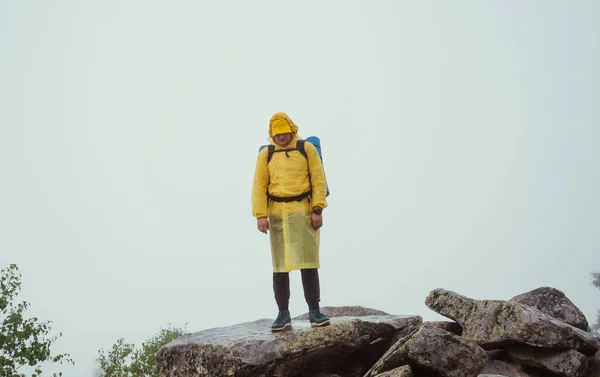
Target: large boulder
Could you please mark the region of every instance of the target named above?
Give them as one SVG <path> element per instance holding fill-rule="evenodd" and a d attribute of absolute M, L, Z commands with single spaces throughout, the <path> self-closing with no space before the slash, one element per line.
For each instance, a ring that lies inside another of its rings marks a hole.
<path fill-rule="evenodd" d="M 584 355 L 574 350 L 552 349 L 542 349 L 524 345 L 509 348 L 509 354 L 515 361 L 525 365 L 532 366 L 550 372 L 555 375 L 563 377 L 581 377 L 585 376 L 587 369 L 587 357 Z"/>
<path fill-rule="evenodd" d="M 384 343 L 381 339 L 392 338 L 396 332 L 421 317 L 409 316 L 367 316 L 365 317 L 352 317 L 332 318 L 330 326 L 319 328 L 311 328 L 308 321 L 294 320 L 292 329 L 274 334 L 269 330 L 272 320 L 267 319 L 221 328 L 210 329 L 181 337 L 163 347 L 156 353 L 156 358 L 160 377 L 221 377 L 226 376 L 247 377 L 278 376 L 276 377 L 331 375 L 338 375 L 346 377 L 361 376 L 386 351 L 384 346 L 378 355 L 367 353 L 372 359 L 360 361 L 364 350 L 373 347 L 372 343 Z"/>
<path fill-rule="evenodd" d="M 501 348 L 517 343 L 539 347 L 566 348 L 574 349 L 586 355 L 592 355 L 600 349 L 600 343 L 594 335 L 558 320 L 530 306 L 499 300 L 475 300 L 445 289 L 434 289 L 428 296 L 425 302 L 428 307 L 442 315 L 457 322 L 463 329 L 463 337 L 476 342 L 485 349 Z"/>
<path fill-rule="evenodd" d="M 397 342 L 384 355 L 364 376 L 371 377 L 404 365 L 409 365 L 415 375 L 434 375 L 442 377 L 476 377 L 483 368 L 487 360 L 486 352 L 475 343 L 437 327 L 427 326 L 421 326 L 418 330 Z"/>
<path fill-rule="evenodd" d="M 388 316 L 391 315 L 380 310 L 359 306 L 343 306 L 331 307 L 327 306 L 320 308 L 321 312 L 331 318 L 348 317 L 381 316 Z M 376 352 L 383 347 L 383 352 L 399 339 L 409 334 L 420 327 L 423 322 L 422 317 L 418 316 L 409 317 L 405 325 L 397 330 L 391 339 L 387 339 L 383 342 L 379 341 L 376 346 L 372 347 Z M 293 320 L 308 320 L 308 313 L 303 314 L 293 318 Z"/>
<path fill-rule="evenodd" d="M 549 287 L 541 287 L 511 298 L 508 302 L 513 302 L 533 307 L 553 317 L 589 333 L 590 328 L 586 318 L 582 311 L 561 291 L 557 289 Z"/>

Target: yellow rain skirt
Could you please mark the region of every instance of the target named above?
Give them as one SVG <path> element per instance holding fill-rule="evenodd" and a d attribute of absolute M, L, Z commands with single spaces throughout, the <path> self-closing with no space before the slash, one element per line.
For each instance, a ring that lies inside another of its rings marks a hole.
<path fill-rule="evenodd" d="M 308 268 L 319 268 L 319 240 L 320 230 L 314 230 L 312 226 L 312 209 L 309 201 L 306 199 L 300 202 L 294 202 L 284 203 L 271 201 L 269 204 L 269 217 L 270 239 L 272 258 L 273 272 L 289 272 L 293 270 Z"/>

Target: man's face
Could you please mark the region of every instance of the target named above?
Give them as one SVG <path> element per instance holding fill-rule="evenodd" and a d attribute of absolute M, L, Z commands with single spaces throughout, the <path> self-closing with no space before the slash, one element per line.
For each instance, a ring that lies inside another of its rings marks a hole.
<path fill-rule="evenodd" d="M 286 145 L 291 141 L 292 137 L 292 133 L 285 133 L 283 134 L 279 134 L 274 136 L 273 138 L 276 143 L 281 146 L 285 146 Z"/>

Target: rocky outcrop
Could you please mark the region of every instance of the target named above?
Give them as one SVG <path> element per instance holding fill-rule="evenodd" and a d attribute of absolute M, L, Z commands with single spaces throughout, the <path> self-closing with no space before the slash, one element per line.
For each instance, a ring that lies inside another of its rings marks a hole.
<path fill-rule="evenodd" d="M 482 347 L 486 349 L 500 348 L 512 344 L 526 344 L 538 347 L 563 348 L 574 349 L 586 355 L 592 355 L 600 349 L 600 344 L 597 338 L 590 333 L 574 327 L 550 316 L 530 306 L 499 300 L 477 300 L 469 298 L 448 290 L 436 289 L 429 294 L 426 300 L 426 305 L 440 314 L 457 322 L 463 329 L 463 337 L 475 341 Z"/>
<path fill-rule="evenodd" d="M 423 321 L 417 316 L 367 316 L 365 317 L 352 317 L 332 318 L 331 325 L 321 328 L 311 328 L 309 322 L 300 320 L 293 321 L 293 330 L 273 335 L 270 330 L 271 320 L 265 319 L 224 328 L 212 329 L 181 337 L 160 349 L 156 356 L 160 377 L 215 377 L 230 376 L 243 377 L 276 376 L 280 377 L 293 376 L 314 376 L 325 373 L 343 376 L 360 376 L 384 353 L 389 344 L 385 344 L 385 339 L 391 339 L 395 333 L 416 321 Z M 380 348 L 379 355 L 374 351 Z"/>
<path fill-rule="evenodd" d="M 477 376 L 483 368 L 487 360 L 486 352 L 474 342 L 469 341 L 454 334 L 437 327 L 423 326 L 412 334 L 400 340 L 366 373 L 364 377 L 373 377 L 384 371 L 391 370 L 399 366 L 409 365 L 415 373 L 431 374 L 442 377 L 466 377 Z"/>
<path fill-rule="evenodd" d="M 541 287 L 514 297 L 508 301 L 533 307 L 544 313 L 589 333 L 590 328 L 586 318 L 579 308 L 570 301 L 563 292 L 557 289 L 549 287 Z"/>
<path fill-rule="evenodd" d="M 270 333 L 271 318 L 222 328 L 210 329 L 181 337 L 160 349 L 156 355 L 159 377 L 196 377 L 219 376 L 256 377 L 455 377 L 499 376 L 514 377 L 600 377 L 600 339 L 582 328 L 587 322 L 584 316 L 578 317 L 576 307 L 556 289 L 543 287 L 508 300 L 476 300 L 445 289 L 434 289 L 425 300 L 426 306 L 451 320 L 423 322 L 421 316 L 395 316 L 373 309 L 349 306 L 321 308 L 331 319 L 331 325 L 323 328 L 311 328 L 305 315 L 296 317 L 291 330 L 275 334 Z"/>

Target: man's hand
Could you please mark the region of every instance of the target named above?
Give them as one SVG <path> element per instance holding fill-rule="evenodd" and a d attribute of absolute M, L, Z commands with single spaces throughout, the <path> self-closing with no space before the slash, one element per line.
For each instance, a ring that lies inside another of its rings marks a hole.
<path fill-rule="evenodd" d="M 323 217 L 322 215 L 318 215 L 314 213 L 312 215 L 312 226 L 315 231 L 323 226 Z"/>
<path fill-rule="evenodd" d="M 257 226 L 259 231 L 266 234 L 269 229 L 269 222 L 267 217 L 262 217 L 257 219 Z"/>

